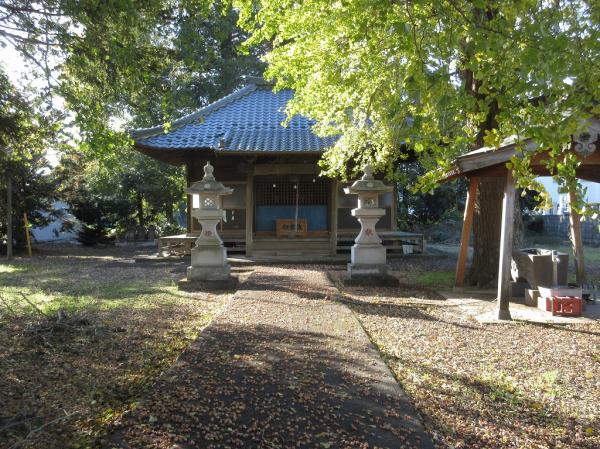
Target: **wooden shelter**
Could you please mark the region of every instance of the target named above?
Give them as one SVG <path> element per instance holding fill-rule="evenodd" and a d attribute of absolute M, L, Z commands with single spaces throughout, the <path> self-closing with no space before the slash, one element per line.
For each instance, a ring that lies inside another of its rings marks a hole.
<path fill-rule="evenodd" d="M 515 139 L 506 139 L 499 148 L 482 148 L 466 154 L 456 159 L 451 170 L 445 175 L 444 182 L 460 177 L 469 178 L 469 186 L 465 208 L 459 255 L 456 270 L 455 287 L 461 289 L 464 285 L 465 271 L 479 179 L 489 177 L 499 177 L 504 179 L 504 193 L 501 218 L 500 253 L 498 268 L 498 319 L 510 319 L 508 304 L 510 297 L 510 276 L 513 245 L 513 230 L 516 190 L 515 181 L 512 170 L 507 168 L 507 162 L 517 155 L 517 144 Z M 572 138 L 570 151 L 574 153 L 580 162 L 576 172 L 577 178 L 600 183 L 600 119 L 590 119 L 588 129 Z M 577 279 L 580 283 L 585 281 L 584 255 L 581 235 L 580 216 L 571 209 L 570 224 Z M 540 176 L 552 176 L 545 162 L 549 159 L 548 151 L 535 153 L 531 165 L 533 173 Z M 524 141 L 525 151 L 537 151 L 537 145 L 532 140 Z M 575 202 L 575 192 L 570 192 L 571 202 Z"/>
<path fill-rule="evenodd" d="M 131 131 L 135 149 L 166 163 L 186 166 L 188 186 L 202 178 L 202 168 L 208 160 L 215 167 L 214 176 L 225 185 L 234 189 L 233 194 L 222 200 L 227 220 L 221 224 L 220 233 L 230 250 L 244 251 L 248 256 L 260 252 L 288 254 L 308 253 L 334 255 L 340 246 L 350 245 L 359 228 L 358 222 L 350 213 L 357 200 L 343 193 L 343 186 L 337 180 L 321 177 L 318 162 L 324 150 L 333 145 L 337 139 L 330 137 L 322 138 L 312 132 L 313 121 L 301 116 L 295 116 L 284 126 L 286 105 L 293 95 L 291 90 L 273 91 L 273 85 L 259 78 L 251 78 L 245 87 L 171 124 Z M 396 234 L 396 192 L 395 188 L 391 193 L 382 194 L 379 200 L 386 213 L 378 227 L 385 240 L 414 240 L 415 236 Z M 200 231 L 199 224 L 190 214 L 196 197 L 188 202 L 188 227 L 186 236 L 177 236 L 191 244 Z"/>

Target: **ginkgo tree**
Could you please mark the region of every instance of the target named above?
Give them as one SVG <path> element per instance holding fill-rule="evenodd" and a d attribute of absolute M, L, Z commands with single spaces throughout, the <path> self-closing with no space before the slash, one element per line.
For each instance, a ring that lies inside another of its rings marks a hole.
<path fill-rule="evenodd" d="M 456 156 L 482 146 L 497 147 L 505 137 L 532 138 L 551 155 L 551 169 L 563 189 L 574 189 L 578 186 L 573 172 L 578 161 L 566 151 L 572 134 L 580 131 L 589 117 L 600 112 L 597 101 L 600 97 L 600 2 L 580 0 L 522 1 L 450 0 L 233 0 L 240 11 L 240 24 L 252 33 L 247 46 L 269 43 L 267 77 L 277 80 L 277 88 L 294 88 L 295 96 L 288 106 L 289 114 L 301 113 L 316 120 L 319 134 L 340 134 L 337 144 L 326 153 L 322 163 L 325 173 L 345 177 L 349 165 L 357 170 L 368 161 L 391 179 L 395 176 L 397 163 L 409 154 L 416 155 L 428 171 L 416 187 L 431 191 Z M 480 201 L 476 223 L 479 228 L 493 225 L 485 218 L 494 215 L 501 193 L 493 181 L 480 183 Z M 519 187 L 542 190 L 528 167 L 533 153 L 522 151 L 512 161 Z M 475 266 L 473 283 L 488 284 L 495 275 L 495 266 Z M 487 240 L 489 254 L 497 253 L 497 239 Z"/>

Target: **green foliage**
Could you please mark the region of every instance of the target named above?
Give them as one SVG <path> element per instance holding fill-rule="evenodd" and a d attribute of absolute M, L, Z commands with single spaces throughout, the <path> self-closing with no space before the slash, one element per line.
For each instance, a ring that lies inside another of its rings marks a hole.
<path fill-rule="evenodd" d="M 183 199 L 184 179 L 181 168 L 170 166 L 150 159 L 132 150 L 128 150 L 123 153 L 123 158 L 120 165 L 110 168 L 101 162 L 77 153 L 70 153 L 63 156 L 61 163 L 55 170 L 55 175 L 60 186 L 59 195 L 71 206 L 71 211 L 79 220 L 101 233 L 114 229 L 120 233 L 137 223 L 142 226 L 159 223 L 163 224 L 172 222 L 174 209 Z"/>
<path fill-rule="evenodd" d="M 22 214 L 27 213 L 31 225 L 42 225 L 48 220 L 44 213 L 52 209 L 54 183 L 47 173 L 47 162 L 45 158 L 46 146 L 51 139 L 55 128 L 51 122 L 39 114 L 35 112 L 35 105 L 28 101 L 10 82 L 4 73 L 0 69 L 0 179 L 2 179 L 2 194 L 0 198 L 0 241 L 4 240 L 6 234 L 7 216 L 6 188 L 9 181 L 12 185 L 12 199 L 13 237 L 18 248 L 25 244 L 25 234 Z"/>
<path fill-rule="evenodd" d="M 398 188 L 398 196 L 397 215 L 401 229 L 409 229 L 419 225 L 435 224 L 453 214 L 459 214 L 459 220 L 461 219 L 460 214 L 464 208 L 465 188 L 464 182 L 444 184 L 431 193 L 425 193 L 408 187 L 417 183 L 419 178 L 425 175 L 425 169 L 418 163 L 407 163 L 399 166 L 397 170 Z"/>
<path fill-rule="evenodd" d="M 596 101 L 600 96 L 600 3 L 583 0 L 544 2 L 536 0 L 523 0 L 518 2 L 433 0 L 399 1 L 345 0 L 341 1 L 235 0 L 240 9 L 240 23 L 253 34 L 246 46 L 269 43 L 267 76 L 277 80 L 277 88 L 294 88 L 297 94 L 287 109 L 290 114 L 301 113 L 318 120 L 318 133 L 344 136 L 326 155 L 323 167 L 327 173 L 345 174 L 348 162 L 358 168 L 367 160 L 390 177 L 396 176 L 396 162 L 406 157 L 407 149 L 416 154 L 428 172 L 416 184 L 426 191 L 431 190 L 456 156 L 483 144 L 497 148 L 504 137 L 516 136 L 518 143 L 529 137 L 539 145 L 537 150 L 550 149 L 550 166 L 563 186 L 572 188 L 576 183 L 573 173 L 578 161 L 566 152 L 571 134 L 581 130 L 585 119 L 600 112 Z M 529 166 L 533 153 L 519 151 L 512 162 L 520 187 L 535 186 Z"/>
<path fill-rule="evenodd" d="M 49 93 L 62 96 L 69 111 L 74 113 L 69 127 L 75 140 L 82 143 L 80 150 L 113 165 L 120 164 L 121 150 L 131 142 L 124 130 L 127 126 L 142 127 L 165 123 L 216 99 L 240 85 L 244 75 L 262 74 L 262 66 L 255 54 L 239 55 L 237 49 L 246 37 L 236 26 L 237 14 L 230 6 L 211 0 L 185 0 L 176 2 L 157 0 L 112 1 L 108 2 L 60 0 L 41 0 L 25 3 L 13 0 L 0 5 L 0 12 L 6 11 L 10 13 L 0 16 L 0 40 L 14 45 L 38 70 L 35 74 L 47 81 Z M 6 32 L 7 26 L 21 31 L 16 35 Z"/>
<path fill-rule="evenodd" d="M 78 232 L 77 239 L 83 246 L 94 246 L 99 243 L 107 243 L 111 241 L 107 236 L 104 228 L 99 225 L 91 226 L 84 223 L 81 228 Z"/>
<path fill-rule="evenodd" d="M 34 75 L 46 81 L 44 106 L 52 107 L 52 94 L 61 96 L 68 111 L 60 131 L 65 155 L 55 177 L 61 185 L 60 194 L 90 226 L 125 228 L 134 221 L 143 225 L 153 223 L 167 226 L 172 220 L 173 210 L 182 198 L 183 171 L 155 161 L 132 150 L 127 128 L 147 127 L 169 122 L 227 94 L 242 84 L 244 75 L 260 75 L 264 67 L 256 55 L 260 47 L 245 55 L 239 55 L 238 48 L 247 37 L 237 26 L 237 12 L 226 3 L 210 0 L 186 0 L 175 2 L 158 0 L 108 1 L 40 0 L 26 3 L 16 0 L 0 3 L 0 43 L 12 44 L 37 70 Z"/>

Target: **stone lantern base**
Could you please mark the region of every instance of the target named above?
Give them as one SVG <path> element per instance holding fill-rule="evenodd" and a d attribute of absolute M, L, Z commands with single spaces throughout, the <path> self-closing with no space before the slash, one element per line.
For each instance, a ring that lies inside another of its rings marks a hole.
<path fill-rule="evenodd" d="M 226 249 L 221 246 L 204 246 L 191 248 L 191 265 L 187 269 L 187 277 L 178 283 L 179 289 L 188 291 L 201 290 L 230 290 L 236 288 L 238 283 L 238 278 L 230 274 L 230 266 L 227 262 L 227 256 Z"/>
<path fill-rule="evenodd" d="M 364 264 L 349 263 L 347 266 L 347 272 L 343 279 L 345 285 L 383 286 L 388 287 L 395 287 L 399 286 L 399 281 L 391 272 L 389 268 L 386 264 L 376 264 L 372 263 Z"/>
<path fill-rule="evenodd" d="M 369 264 L 378 265 L 386 265 L 386 248 L 379 243 L 377 244 L 373 244 L 357 243 L 351 247 L 351 265 L 365 265 Z"/>
<path fill-rule="evenodd" d="M 238 285 L 238 278 L 234 276 L 230 276 L 226 279 L 220 280 L 191 280 L 187 278 L 181 279 L 178 283 L 178 289 L 184 291 L 188 291 L 192 292 L 197 291 L 228 291 L 235 290 Z"/>
<path fill-rule="evenodd" d="M 398 286 L 399 282 L 397 278 L 393 276 L 386 262 L 386 248 L 379 243 L 357 243 L 351 247 L 351 262 L 347 266 L 347 272 L 343 282 L 347 285 L 388 286 Z"/>

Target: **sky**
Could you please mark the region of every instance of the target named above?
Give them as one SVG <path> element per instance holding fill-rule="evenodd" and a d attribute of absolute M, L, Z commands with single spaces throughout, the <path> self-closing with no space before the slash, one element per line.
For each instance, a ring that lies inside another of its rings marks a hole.
<path fill-rule="evenodd" d="M 600 183 L 597 183 L 585 181 L 580 181 L 583 187 L 587 188 L 586 196 L 586 200 L 591 203 L 600 203 Z M 557 203 L 560 195 L 558 191 L 558 186 L 551 177 L 541 177 L 537 179 L 539 179 L 545 187 L 552 199 L 553 203 Z"/>
<path fill-rule="evenodd" d="M 25 69 L 25 65 L 19 53 L 12 47 L 12 46 L 8 45 L 4 47 L 0 47 L 0 61 L 6 73 L 10 78 L 13 83 L 18 83 L 23 74 Z"/>

